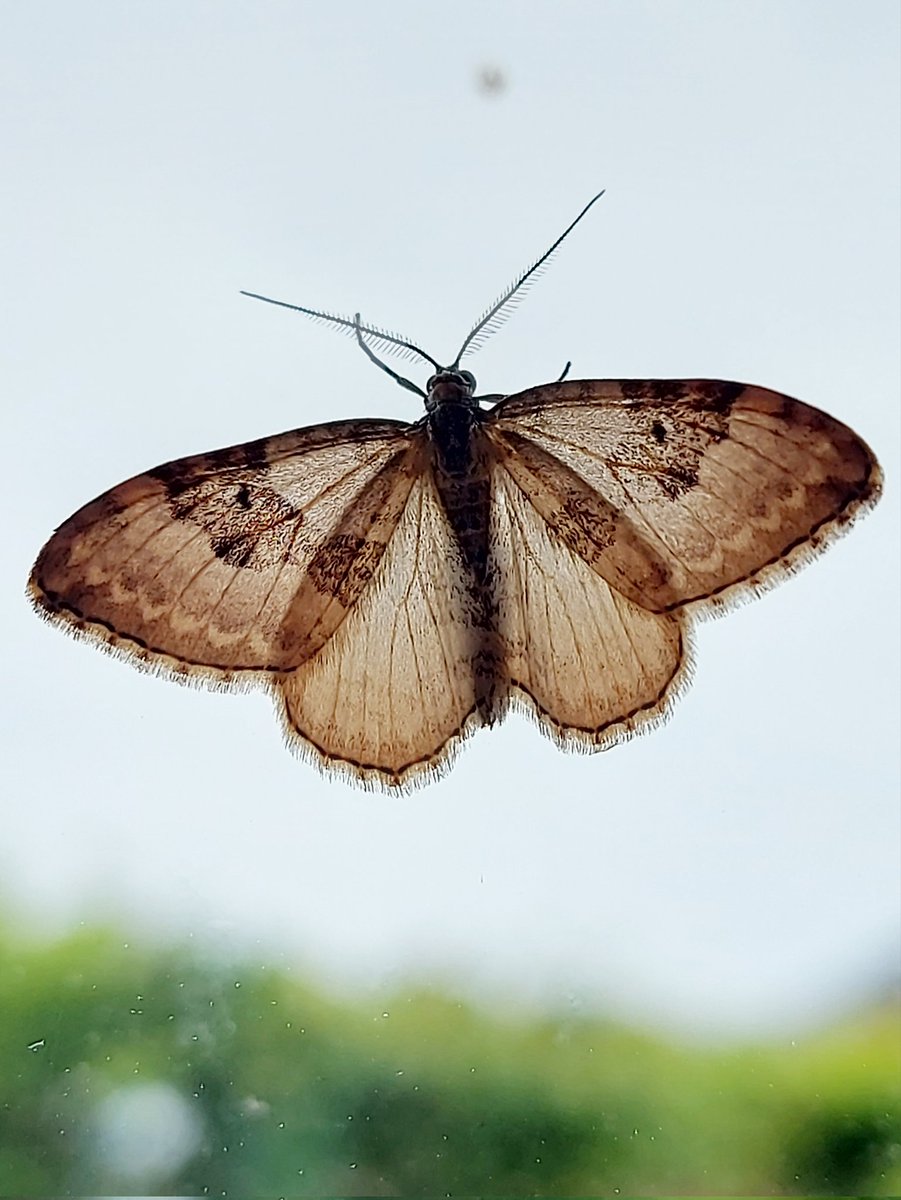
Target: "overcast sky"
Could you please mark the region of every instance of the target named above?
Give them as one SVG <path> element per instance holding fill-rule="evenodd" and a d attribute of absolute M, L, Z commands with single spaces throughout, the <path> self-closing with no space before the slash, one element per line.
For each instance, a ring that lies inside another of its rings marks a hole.
<path fill-rule="evenodd" d="M 898 679 L 899 476 L 898 11 L 896 0 L 639 3 L 241 3 L 77 3 L 5 4 L 2 23 L 5 501 L 2 607 L 5 801 L 0 809 L 0 896 L 21 918 L 62 928 L 98 915 L 135 928 L 175 930 L 254 962 L 308 964 L 327 987 L 433 981 L 482 996 L 603 1010 L 698 1033 L 799 1034 L 899 968 Z M 825 557 L 767 597 L 698 630 L 696 682 L 664 729 L 599 756 L 564 756 L 521 717 L 470 742 L 447 779 L 409 797 L 366 794 L 324 778 L 285 751 L 267 698 L 192 691 L 140 674 L 39 622 L 22 598 L 30 563 L 55 526 L 100 491 L 161 461 L 341 416 L 419 417 L 418 405 L 333 332 L 238 295 L 240 288 L 363 317 L 411 336 L 439 360 L 450 357 L 480 312 L 602 186 L 608 191 L 513 318 L 470 363 L 484 392 L 512 392 L 555 377 L 569 358 L 574 378 L 708 376 L 764 384 L 808 401 L 849 423 L 878 451 L 888 478 L 883 504 Z"/>

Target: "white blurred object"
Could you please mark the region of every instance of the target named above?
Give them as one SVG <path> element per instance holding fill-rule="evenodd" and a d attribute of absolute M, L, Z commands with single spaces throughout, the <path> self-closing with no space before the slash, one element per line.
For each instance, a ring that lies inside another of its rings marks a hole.
<path fill-rule="evenodd" d="M 151 1186 L 172 1177 L 197 1151 L 201 1143 L 203 1128 L 201 1120 L 188 1101 L 167 1083 L 134 1083 L 119 1088 L 98 1104 L 95 1116 L 96 1155 L 106 1176 L 126 1182 Z"/>

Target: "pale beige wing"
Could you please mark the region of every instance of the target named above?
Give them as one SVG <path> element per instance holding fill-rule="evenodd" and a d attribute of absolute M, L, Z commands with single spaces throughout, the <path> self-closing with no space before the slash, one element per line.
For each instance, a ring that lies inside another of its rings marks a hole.
<path fill-rule="evenodd" d="M 392 421 L 352 420 L 317 426 L 166 464 L 125 482 L 82 508 L 61 526 L 41 552 L 30 578 L 31 597 L 42 614 L 153 667 L 226 683 L 243 673 L 276 673 L 289 670 L 318 649 L 341 622 L 379 564 L 420 466 L 424 437 L 411 426 Z"/>
<path fill-rule="evenodd" d="M 725 381 L 572 381 L 535 388 L 502 401 L 489 416 L 486 428 L 504 455 L 508 471 L 563 540 L 621 592 L 648 609 L 664 612 L 689 603 L 708 608 L 775 581 L 810 557 L 880 495 L 881 475 L 873 453 L 848 427 L 811 406 L 767 389 Z"/>
<path fill-rule="evenodd" d="M 370 584 L 340 627 L 317 654 L 278 682 L 284 698 L 285 727 L 301 753 L 307 753 L 322 766 L 337 768 L 360 782 L 401 786 L 441 770 L 464 735 L 483 722 L 478 707 L 473 659 L 479 645 L 467 572 L 436 491 L 430 468 L 419 475 L 390 543 Z"/>
<path fill-rule="evenodd" d="M 665 714 L 683 679 L 688 657 L 684 616 L 648 612 L 615 589 L 556 534 L 509 472 L 502 457 L 495 467 L 493 486 L 492 544 L 495 561 L 496 612 L 509 685 L 526 698 L 526 706 L 535 712 L 544 731 L 564 746 L 598 747 L 617 741 Z"/>

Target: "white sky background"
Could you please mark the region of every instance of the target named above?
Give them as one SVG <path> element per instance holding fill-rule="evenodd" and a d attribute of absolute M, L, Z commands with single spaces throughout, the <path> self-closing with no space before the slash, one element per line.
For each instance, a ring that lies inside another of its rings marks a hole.
<path fill-rule="evenodd" d="M 4 800 L 0 813 L 0 891 L 21 918 L 64 926 L 100 915 L 122 925 L 176 930 L 261 963 L 308 963 L 327 987 L 429 980 L 481 995 L 602 1009 L 699 1033 L 799 1034 L 897 971 L 899 927 L 898 675 L 898 9 L 896 0 L 642 3 L 239 3 L 62 3 L 5 4 L 2 17 L 3 314 L 6 469 L 2 604 Z M 825 557 L 766 598 L 698 630 L 696 682 L 664 729 L 600 756 L 563 756 L 521 717 L 470 741 L 448 778 L 408 797 L 367 794 L 325 779 L 287 753 L 264 695 L 221 696 L 148 678 L 39 622 L 22 598 L 30 562 L 55 526 L 98 492 L 155 463 L 312 423 L 354 415 L 418 418 L 417 401 L 371 367 L 348 339 L 237 294 L 240 288 L 364 317 L 412 336 L 438 359 L 450 358 L 477 315 L 602 186 L 608 191 L 510 322 L 469 362 L 485 392 L 512 392 L 555 377 L 570 358 L 574 377 L 719 377 L 768 385 L 814 403 L 851 424 L 877 449 L 888 478 L 883 504 Z M 480 67 L 502 71 L 507 86 L 489 95 L 477 83 Z"/>

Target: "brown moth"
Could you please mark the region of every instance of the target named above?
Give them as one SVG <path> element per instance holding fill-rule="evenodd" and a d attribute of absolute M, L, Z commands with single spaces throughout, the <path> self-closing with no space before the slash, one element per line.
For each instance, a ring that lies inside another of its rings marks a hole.
<path fill-rule="evenodd" d="M 591 206 L 596 196 L 551 248 L 488 309 L 447 368 L 399 336 L 355 320 L 288 305 L 351 332 L 371 359 L 425 402 L 425 415 L 415 423 L 370 419 L 331 422 L 164 464 L 115 487 L 70 516 L 41 551 L 29 580 L 30 595 L 40 614 L 143 667 L 180 680 L 227 688 L 260 686 L 273 692 L 289 743 L 318 764 L 369 785 L 417 785 L 446 768 L 465 737 L 519 706 L 562 748 L 602 749 L 663 719 L 685 682 L 692 620 L 773 585 L 814 556 L 879 497 L 881 475 L 873 453 L 848 427 L 813 407 L 763 387 L 713 380 L 561 380 L 506 397 L 475 397 L 475 379 L 459 361 L 483 339 Z M 421 358 L 435 370 L 424 392 L 376 358 L 371 344 Z"/>

